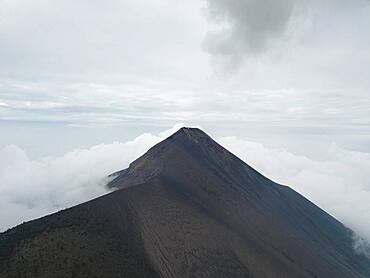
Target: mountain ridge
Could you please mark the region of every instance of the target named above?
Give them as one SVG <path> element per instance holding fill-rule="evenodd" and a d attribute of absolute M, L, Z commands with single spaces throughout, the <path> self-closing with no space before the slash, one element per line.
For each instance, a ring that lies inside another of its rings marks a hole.
<path fill-rule="evenodd" d="M 176 151 L 176 155 L 185 155 L 178 152 L 184 152 L 204 161 L 204 158 L 209 158 L 209 153 L 204 152 L 205 148 L 209 152 L 212 150 L 213 157 L 210 157 L 210 161 L 221 160 L 227 158 L 228 160 L 233 159 L 245 167 L 246 167 L 255 174 L 266 179 L 271 180 L 259 173 L 239 158 L 224 148 L 216 142 L 204 132 L 198 128 L 182 127 L 176 132 L 147 151 L 147 152 L 130 164 L 128 168 L 117 172 L 110 176 L 116 178 L 107 185 L 111 188 L 119 188 L 118 183 L 119 185 L 120 175 L 121 175 L 126 179 L 125 182 L 127 185 L 127 179 L 131 172 L 148 167 L 148 164 L 154 160 L 157 162 L 164 155 L 168 154 L 170 156 L 174 154 L 168 153 Z M 150 178 L 161 170 L 164 170 L 158 167 L 152 170 L 151 174 L 146 173 Z M 160 166 L 164 167 L 165 162 L 160 162 Z M 139 165 L 143 160 L 145 165 Z"/>
<path fill-rule="evenodd" d="M 370 277 L 370 264 L 366 257 L 356 254 L 352 247 L 352 231 L 308 200 L 287 186 L 282 186 L 266 178 L 220 145 L 200 129 L 183 128 L 150 149 L 127 168 L 117 173 L 108 186 L 116 190 L 109 194 L 49 216 L 26 223 L 0 235 L 0 250 L 8 250 L 0 254 L 0 277 L 120 277 L 124 276 L 137 277 Z M 51 257 L 54 261 L 46 264 Z"/>

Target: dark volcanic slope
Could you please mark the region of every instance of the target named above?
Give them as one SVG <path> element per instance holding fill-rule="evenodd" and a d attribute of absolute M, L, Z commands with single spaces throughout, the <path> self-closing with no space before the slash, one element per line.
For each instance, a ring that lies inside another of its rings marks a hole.
<path fill-rule="evenodd" d="M 199 129 L 184 128 L 154 147 L 116 176 L 109 186 L 120 189 L 105 196 L 58 213 L 19 226 L 0 235 L 0 277 L 36 277 L 41 278 L 68 277 L 227 277 L 370 277 L 370 263 L 365 257 L 354 254 L 352 247 L 352 233 L 339 222 L 291 189 L 277 184 L 264 177 L 215 142 Z"/>

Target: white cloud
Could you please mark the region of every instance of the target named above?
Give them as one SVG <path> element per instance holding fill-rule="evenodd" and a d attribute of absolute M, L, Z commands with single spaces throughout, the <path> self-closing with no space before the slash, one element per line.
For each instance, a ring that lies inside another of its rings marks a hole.
<path fill-rule="evenodd" d="M 98 145 L 88 149 L 82 149 L 69 152 L 59 157 L 47 157 L 32 161 L 23 150 L 13 145 L 0 149 L 0 194 L 1 198 L 0 207 L 0 230 L 4 230 L 25 221 L 75 205 L 106 193 L 105 183 L 109 174 L 127 167 L 132 161 L 141 155 L 153 145 L 164 139 L 173 129 L 158 135 L 143 134 L 131 141 L 122 143 L 118 142 Z M 173 128 L 178 129 L 179 125 Z"/>
<path fill-rule="evenodd" d="M 117 80 L 121 81 L 131 79 L 156 79 L 184 73 L 176 62 L 182 59 L 183 65 L 190 65 L 192 55 L 199 56 L 200 51 L 199 46 L 201 39 L 204 20 L 200 12 L 201 2 L 196 0 L 173 3 L 151 0 L 123 1 L 112 0 L 105 2 L 80 0 L 74 1 L 67 0 L 60 2 L 53 2 L 42 0 L 21 0 L 9 1 L 0 1 L 0 31 L 2 35 L 0 39 L 0 73 L 2 77 L 15 78 L 22 80 L 43 80 L 48 79 L 65 81 L 70 80 Z"/>
<path fill-rule="evenodd" d="M 259 143 L 246 141 L 233 137 L 220 138 L 219 142 L 250 165 L 268 177 L 277 182 L 282 184 L 286 184 L 312 201 L 363 237 L 370 240 L 370 221 L 369 217 L 370 207 L 370 185 L 368 176 L 368 169 L 370 169 L 370 153 L 348 151 L 340 148 L 334 144 L 327 151 L 327 153 L 320 155 L 320 159 L 309 158 L 301 155 L 296 155 L 287 151 L 279 149 L 269 148 Z"/>
<path fill-rule="evenodd" d="M 354 249 L 357 253 L 362 254 L 366 256 L 370 259 L 370 245 L 369 241 L 368 241 L 361 237 L 357 235 L 354 235 L 353 241 L 354 243 Z"/>

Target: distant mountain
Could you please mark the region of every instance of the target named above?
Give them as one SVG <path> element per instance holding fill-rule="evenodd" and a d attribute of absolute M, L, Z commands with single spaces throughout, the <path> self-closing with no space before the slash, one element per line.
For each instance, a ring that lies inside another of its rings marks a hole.
<path fill-rule="evenodd" d="M 277 184 L 262 175 L 222 147 L 199 129 L 183 128 L 152 148 L 144 155 L 132 163 L 129 168 L 114 174 L 116 178 L 108 185 L 116 191 L 102 197 L 46 217 L 23 224 L 0 235 L 0 278 L 29 278 L 78 277 L 101 278 L 130 277 L 225 277 L 229 278 L 246 277 L 318 277 L 323 278 L 352 277 L 370 277 L 370 262 L 366 257 L 356 254 L 352 247 L 352 232 L 328 214 L 288 187 Z"/>

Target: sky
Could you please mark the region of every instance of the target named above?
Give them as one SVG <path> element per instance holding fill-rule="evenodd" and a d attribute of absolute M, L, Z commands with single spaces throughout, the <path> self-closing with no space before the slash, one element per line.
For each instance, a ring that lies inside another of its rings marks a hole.
<path fill-rule="evenodd" d="M 227 146 L 259 170 L 282 182 L 289 184 L 370 238 L 370 225 L 365 218 L 370 187 L 367 176 L 370 148 L 370 2 L 366 0 L 201 0 L 175 1 L 164 0 L 106 1 L 68 0 L 62 1 L 30 0 L 0 0 L 0 154 L 0 176 L 8 182 L 1 184 L 0 191 L 6 192 L 3 204 L 20 207 L 18 222 L 103 194 L 104 176 L 110 171 L 123 168 L 139 153 L 162 138 L 161 133 L 181 124 L 188 126 L 198 125 Z M 96 173 L 85 172 L 84 165 L 91 163 L 92 167 L 117 154 L 122 156 Z M 131 153 L 124 148 L 143 137 L 151 137 Z M 39 209 L 27 197 L 41 192 L 43 209 Z M 344 193 L 352 198 L 342 206 Z M 59 163 L 72 165 L 60 171 Z M 284 164 L 276 165 L 282 155 Z M 12 221 L 0 228 L 17 224 Z M 84 173 L 79 182 L 75 176 Z"/>

